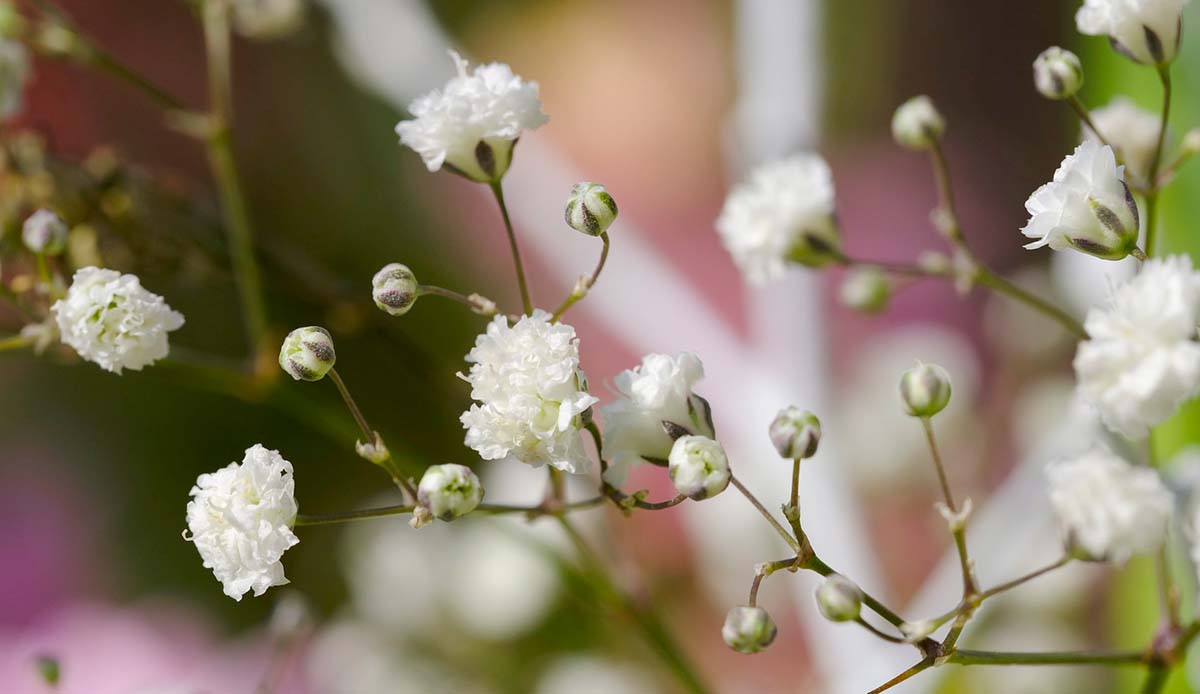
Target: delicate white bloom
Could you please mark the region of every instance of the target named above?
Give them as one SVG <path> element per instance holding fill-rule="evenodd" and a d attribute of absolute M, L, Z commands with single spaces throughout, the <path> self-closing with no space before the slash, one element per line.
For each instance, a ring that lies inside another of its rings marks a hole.
<path fill-rule="evenodd" d="M 293 466 L 277 452 L 257 444 L 247 450 L 241 464 L 233 463 L 213 473 L 201 474 L 189 494 L 194 498 L 187 505 L 187 531 L 184 538 L 194 543 L 203 559 L 205 568 L 209 568 L 223 585 L 225 594 L 238 601 L 249 591 L 260 597 L 269 587 L 288 584 L 280 561 L 285 551 L 300 542 L 292 530 L 298 510 L 294 495 Z"/>
<path fill-rule="evenodd" d="M 617 204 L 603 185 L 582 181 L 573 186 L 565 210 L 565 219 L 568 225 L 579 232 L 592 236 L 598 236 L 607 230 L 615 220 L 618 214 Z"/>
<path fill-rule="evenodd" d="M 1158 141 L 1160 122 L 1159 116 L 1139 107 L 1127 97 L 1116 97 L 1105 106 L 1091 111 L 1091 117 L 1093 122 L 1124 164 L 1130 175 L 1142 180 L 1146 178 Z M 1086 139 L 1096 140 L 1095 134 L 1088 128 L 1084 128 Z"/>
<path fill-rule="evenodd" d="M 1100 443 L 1078 457 L 1058 461 L 1047 467 L 1051 502 L 1069 549 L 1089 559 L 1123 562 L 1133 555 L 1155 551 L 1162 544 L 1173 507 L 1172 496 L 1154 469 L 1131 465 Z"/>
<path fill-rule="evenodd" d="M 1086 0 L 1076 15 L 1076 24 L 1080 33 L 1096 36 L 1108 36 L 1115 48 L 1133 60 L 1143 63 L 1158 64 L 1170 62 L 1178 52 L 1182 9 L 1190 0 Z"/>
<path fill-rule="evenodd" d="M 450 521 L 467 514 L 474 510 L 482 500 L 484 492 L 483 487 L 475 473 L 466 466 L 454 464 L 443 464 L 429 467 L 424 473 L 418 486 L 418 496 L 419 508 L 424 509 L 428 516 L 445 521 Z M 424 515 L 414 515 L 414 528 L 424 524 L 419 522 Z"/>
<path fill-rule="evenodd" d="M 886 274 L 879 267 L 870 266 L 852 269 L 844 278 L 839 290 L 839 300 L 847 307 L 866 313 L 877 313 L 886 308 L 891 295 L 891 285 Z"/>
<path fill-rule="evenodd" d="M 318 326 L 308 326 L 291 331 L 282 343 L 278 359 L 279 366 L 295 380 L 314 381 L 320 380 L 335 366 L 336 354 L 331 336 L 327 330 Z"/>
<path fill-rule="evenodd" d="M 820 612 L 825 618 L 836 622 L 851 621 L 859 617 L 863 595 L 861 590 L 855 583 L 841 575 L 835 573 L 827 576 L 818 587 L 815 592 L 815 596 Z"/>
<path fill-rule="evenodd" d="M 1071 248 L 1105 259 L 1116 260 L 1125 257 L 1136 246 L 1139 228 L 1138 209 L 1123 178 L 1124 166 L 1118 166 L 1112 148 L 1086 139 L 1058 167 L 1052 181 L 1038 188 L 1026 202 L 1026 208 L 1031 216 L 1021 233 L 1035 240 L 1024 247 L 1030 249 L 1048 246 L 1056 251 Z"/>
<path fill-rule="evenodd" d="M 95 363 L 105 370 L 119 374 L 125 369 L 139 370 L 168 355 L 168 333 L 181 327 L 185 323 L 182 314 L 172 310 L 161 297 L 144 289 L 135 275 L 93 267 L 85 267 L 76 271 L 66 297 L 56 302 L 51 308 L 64 343 L 70 346 L 84 359 Z"/>
<path fill-rule="evenodd" d="M 912 98 L 900 105 L 894 113 L 891 125 L 893 136 L 897 143 L 907 148 L 920 150 L 932 148 L 945 132 L 945 121 L 928 96 L 921 95 Z"/>
<path fill-rule="evenodd" d="M 1077 93 L 1082 85 L 1084 76 L 1081 62 L 1077 55 L 1067 50 L 1054 46 L 1043 51 L 1036 59 L 1033 65 L 1035 87 L 1045 98 L 1058 100 L 1069 98 Z"/>
<path fill-rule="evenodd" d="M 234 27 L 238 33 L 249 38 L 262 39 L 274 38 L 293 32 L 303 24 L 305 13 L 305 0 L 232 0 L 232 15 Z"/>
<path fill-rule="evenodd" d="M 715 224 L 724 245 L 749 282 L 760 285 L 781 277 L 790 262 L 816 267 L 835 260 L 841 246 L 835 219 L 834 185 L 829 167 L 822 158 L 814 154 L 800 154 L 760 166 L 744 181 L 732 189 Z"/>
<path fill-rule="evenodd" d="M 724 450 L 718 442 L 705 436 L 683 435 L 675 441 L 668 457 L 668 471 L 670 479 L 679 493 L 695 500 L 700 500 L 712 497 L 725 490 L 732 478 L 727 456 Z"/>
<path fill-rule="evenodd" d="M 704 374 L 702 362 L 694 354 L 685 352 L 672 357 L 664 354 L 649 354 L 643 357 L 640 366 L 622 372 L 614 378 L 614 385 L 618 392 L 618 399 L 601 407 L 601 415 L 604 422 L 603 447 L 610 464 L 604 475 L 605 481 L 614 486 L 623 484 L 631 467 L 645 460 L 663 466 L 672 449 L 673 441 L 663 429 L 663 422 L 668 421 L 684 427 L 697 434 L 713 435 L 707 403 L 691 391 Z"/>
<path fill-rule="evenodd" d="M 816 453 L 822 433 L 820 421 L 813 413 L 801 410 L 793 405 L 780 410 L 769 427 L 769 435 L 772 443 L 782 458 L 795 460 L 812 457 Z"/>
<path fill-rule="evenodd" d="M 546 123 L 549 118 L 542 112 L 537 82 L 527 82 L 513 73 L 508 65 L 500 63 L 479 65 L 468 75 L 468 63 L 456 53 L 450 52 L 458 72 L 441 90 L 435 90 L 415 100 L 409 109 L 415 118 L 401 122 L 395 127 L 402 143 L 419 153 L 429 171 L 437 171 L 445 165 L 455 172 L 478 182 L 497 182 L 509 168 L 514 143 L 524 130 L 533 130 Z"/>
<path fill-rule="evenodd" d="M 550 313 L 538 310 L 509 327 L 506 316 L 496 316 L 465 359 L 472 364 L 468 375 L 462 376 L 472 387 L 471 397 L 477 402 L 459 418 L 467 431 L 465 443 L 487 460 L 510 458 L 535 466 L 546 464 L 571 473 L 584 473 L 591 467 L 580 438 L 581 415 L 598 401 L 586 391 L 586 379 L 579 365 L 578 341 L 574 328 L 564 323 L 552 323 Z"/>
<path fill-rule="evenodd" d="M 761 607 L 739 606 L 731 609 L 728 613 L 722 628 L 722 636 L 727 645 L 734 650 L 746 654 L 758 653 L 768 647 L 776 637 L 777 629 L 768 612 Z"/>
<path fill-rule="evenodd" d="M 915 367 L 907 370 L 902 374 L 899 388 L 901 399 L 907 413 L 915 417 L 930 417 L 942 411 L 949 402 L 951 395 L 951 383 L 949 375 L 944 368 L 935 364 L 918 363 Z"/>
<path fill-rule="evenodd" d="M 23 101 L 23 91 L 30 74 L 30 63 L 26 49 L 22 43 L 0 36 L 0 121 L 15 115 L 20 109 Z"/>
<path fill-rule="evenodd" d="M 45 209 L 39 209 L 24 221 L 22 229 L 22 239 L 26 247 L 32 252 L 49 255 L 56 255 L 62 252 L 66 245 L 69 230 L 65 222 L 55 212 Z"/>
<path fill-rule="evenodd" d="M 398 263 L 388 263 L 372 277 L 372 296 L 377 308 L 393 316 L 405 315 L 412 307 L 420 294 L 420 286 L 411 270 L 405 265 Z"/>
<path fill-rule="evenodd" d="M 1186 401 L 1200 392 L 1200 345 L 1197 341 L 1197 326 L 1200 321 L 1200 274 L 1185 255 L 1147 261 L 1139 274 L 1112 291 L 1107 307 L 1091 309 L 1084 325 L 1090 339 L 1080 343 L 1073 361 L 1081 393 L 1096 408 L 1109 428 L 1131 438 L 1146 437 L 1150 428 L 1168 418 Z"/>

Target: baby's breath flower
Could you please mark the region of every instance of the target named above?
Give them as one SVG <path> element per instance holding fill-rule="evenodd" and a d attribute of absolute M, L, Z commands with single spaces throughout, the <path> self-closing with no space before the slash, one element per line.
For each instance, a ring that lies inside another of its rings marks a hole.
<path fill-rule="evenodd" d="M 732 189 L 715 224 L 723 243 L 742 272 L 751 283 L 762 285 L 781 277 L 789 264 L 794 263 L 815 267 L 826 265 L 838 259 L 840 240 L 834 215 L 834 185 L 829 167 L 822 158 L 814 154 L 798 154 L 788 158 L 763 165 L 753 171 L 747 179 Z"/>
<path fill-rule="evenodd" d="M 525 82 L 505 64 L 495 63 L 478 66 L 468 75 L 468 63 L 456 53 L 451 52 L 458 73 L 440 90 L 435 90 L 415 100 L 409 109 L 415 118 L 401 122 L 395 127 L 402 143 L 420 154 L 429 171 L 437 171 L 443 166 L 476 182 L 491 183 L 500 181 L 510 165 L 513 147 L 523 130 L 534 130 L 549 121 L 541 109 L 537 82 Z"/>
<path fill-rule="evenodd" d="M 578 341 L 574 328 L 564 323 L 552 323 L 550 313 L 538 310 L 509 327 L 507 317 L 496 316 L 465 359 L 473 365 L 464 379 L 472 386 L 471 397 L 477 402 L 459 418 L 467 432 L 465 443 L 487 460 L 510 458 L 535 466 L 546 464 L 571 473 L 584 473 L 591 465 L 583 448 L 580 434 L 581 416 L 598 400 L 586 392 L 586 379 L 579 365 Z"/>
<path fill-rule="evenodd" d="M 27 50 L 20 42 L 0 36 L 0 120 L 4 120 L 16 114 L 21 109 L 24 86 L 30 75 L 30 63 Z"/>
<path fill-rule="evenodd" d="M 1080 391 L 1085 399 L 1098 409 L 1105 425 L 1130 438 L 1144 438 L 1153 426 L 1167 419 L 1186 401 L 1200 392 L 1200 345 L 1197 341 L 1197 326 L 1200 322 L 1200 274 L 1185 255 L 1147 261 L 1138 274 L 1112 291 L 1107 306 L 1090 310 L 1084 325 L 1090 339 L 1080 343 L 1074 361 Z"/>
<path fill-rule="evenodd" d="M 320 380 L 335 366 L 336 354 L 331 336 L 327 330 L 318 326 L 310 326 L 292 330 L 282 343 L 278 359 L 280 367 L 296 380 L 313 381 Z"/>
<path fill-rule="evenodd" d="M 1108 36 L 1114 48 L 1134 61 L 1150 64 L 1163 64 L 1171 62 L 1178 53 L 1182 10 L 1189 0 L 1086 0 L 1076 15 L 1076 24 L 1080 33 L 1096 36 Z"/>
<path fill-rule="evenodd" d="M 288 583 L 280 560 L 285 551 L 299 542 L 292 530 L 298 510 L 294 495 L 293 467 L 277 452 L 257 444 L 247 450 L 241 464 L 233 463 L 213 473 L 200 475 L 190 493 L 193 498 L 187 505 L 187 531 L 184 538 L 194 543 L 203 559 L 205 569 L 209 568 L 223 585 L 225 594 L 239 601 L 249 590 L 259 597 L 270 587 Z"/>
<path fill-rule="evenodd" d="M 1058 461 L 1047 467 L 1050 486 L 1050 500 L 1063 531 L 1068 549 L 1087 559 L 1122 563 L 1132 555 L 1155 551 L 1163 541 L 1173 508 L 1173 497 L 1154 469 L 1131 465 L 1102 444 L 1098 444 L 1089 451 L 1077 457 Z"/>
<path fill-rule="evenodd" d="M 878 313 L 886 308 L 891 295 L 891 285 L 885 272 L 878 267 L 866 266 L 851 270 L 844 278 L 839 290 L 839 298 L 844 305 L 864 313 Z"/>
<path fill-rule="evenodd" d="M 775 640 L 777 629 L 767 610 L 756 606 L 736 606 L 728 612 L 722 628 L 722 638 L 731 649 L 744 654 L 755 654 L 765 649 Z"/>
<path fill-rule="evenodd" d="M 85 267 L 76 271 L 66 297 L 56 302 L 51 308 L 63 342 L 73 348 L 83 359 L 95 363 L 105 370 L 119 374 L 125 369 L 138 370 L 167 356 L 169 350 L 168 333 L 181 327 L 185 323 L 182 314 L 172 310 L 161 297 L 144 289 L 135 275 L 93 267 Z"/>
<path fill-rule="evenodd" d="M 483 498 L 484 489 L 475 473 L 468 467 L 455 464 L 433 465 L 426 470 L 418 486 L 418 504 L 422 513 L 414 512 L 413 527 L 419 527 L 433 518 L 445 521 L 451 521 L 469 513 L 477 507 Z"/>
<path fill-rule="evenodd" d="M 703 500 L 714 496 L 725 490 L 731 479 L 731 475 L 728 459 L 724 450 L 718 442 L 705 436 L 683 435 L 675 441 L 668 457 L 669 476 L 676 489 L 680 494 L 696 500 Z"/>
<path fill-rule="evenodd" d="M 48 255 L 57 255 L 65 249 L 69 230 L 65 222 L 55 213 L 46 209 L 39 209 L 26 220 L 22 229 L 22 239 L 26 247 L 32 252 Z"/>
<path fill-rule="evenodd" d="M 928 96 L 920 95 L 910 99 L 899 106 L 894 113 L 891 126 L 894 139 L 901 146 L 917 150 L 931 149 L 945 132 L 945 121 Z"/>
<path fill-rule="evenodd" d="M 1096 127 L 1112 147 L 1130 174 L 1138 180 L 1144 180 L 1148 174 L 1150 164 L 1158 145 L 1160 122 L 1159 116 L 1139 107 L 1127 97 L 1116 97 L 1105 106 L 1091 111 L 1091 118 Z M 1090 128 L 1084 128 L 1085 138 L 1092 140 L 1098 140 Z"/>

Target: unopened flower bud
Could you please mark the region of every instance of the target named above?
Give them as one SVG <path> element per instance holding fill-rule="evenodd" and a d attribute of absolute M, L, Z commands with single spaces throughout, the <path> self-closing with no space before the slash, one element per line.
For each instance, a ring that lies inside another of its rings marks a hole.
<path fill-rule="evenodd" d="M 374 432 L 373 438 L 370 442 L 356 441 L 355 446 L 356 453 L 362 458 L 376 464 L 381 464 L 387 461 L 390 457 L 390 452 L 384 443 L 378 432 Z"/>
<path fill-rule="evenodd" d="M 1075 95 L 1082 86 L 1084 76 L 1081 62 L 1077 55 L 1067 50 L 1055 46 L 1047 49 L 1037 56 L 1033 64 L 1034 82 L 1038 92 L 1048 99 L 1057 100 L 1065 99 Z"/>
<path fill-rule="evenodd" d="M 565 219 L 568 225 L 577 231 L 592 236 L 598 236 L 606 231 L 618 215 L 617 205 L 604 186 L 594 183 L 582 182 L 574 185 L 568 199 L 565 211 Z"/>
<path fill-rule="evenodd" d="M 675 440 L 668 458 L 669 477 L 679 493 L 695 500 L 706 499 L 722 492 L 730 482 L 731 474 L 726 454 L 718 442 L 705 436 L 685 435 Z"/>
<path fill-rule="evenodd" d="M 1200 128 L 1194 128 L 1186 133 L 1183 138 L 1181 144 L 1182 148 L 1187 152 L 1194 155 L 1200 152 Z"/>
<path fill-rule="evenodd" d="M 744 654 L 754 654 L 766 649 L 775 639 L 777 632 L 776 626 L 768 613 L 762 607 L 739 606 L 733 608 L 728 612 L 722 628 L 722 638 L 731 649 Z"/>
<path fill-rule="evenodd" d="M 838 574 L 829 574 L 814 592 L 819 610 L 825 618 L 835 622 L 853 621 L 859 616 L 863 597 L 862 592 L 858 586 L 847 578 Z"/>
<path fill-rule="evenodd" d="M 780 411 L 769 427 L 769 436 L 780 456 L 786 459 L 798 460 L 813 456 L 817 450 L 821 435 L 821 426 L 819 420 L 813 413 L 801 410 L 793 405 Z"/>
<path fill-rule="evenodd" d="M 932 148 L 945 131 L 945 121 L 928 96 L 921 95 L 912 98 L 900 105 L 894 113 L 891 126 L 894 139 L 900 145 L 911 149 L 922 150 Z"/>
<path fill-rule="evenodd" d="M 285 339 L 280 350 L 279 365 L 296 380 L 315 381 L 322 379 L 335 364 L 336 356 L 332 339 L 328 331 L 317 325 L 293 330 Z"/>
<path fill-rule="evenodd" d="M 940 365 L 919 363 L 914 367 L 905 371 L 900 380 L 900 393 L 907 413 L 916 417 L 931 417 L 944 409 L 950 400 L 951 392 L 950 376 Z"/>
<path fill-rule="evenodd" d="M 400 316 L 405 314 L 412 308 L 420 293 L 420 288 L 415 276 L 407 266 L 399 263 L 390 263 L 378 271 L 372 278 L 372 296 L 378 308 L 392 316 Z"/>
<path fill-rule="evenodd" d="M 39 209 L 25 221 L 22 231 L 22 239 L 26 247 L 32 252 L 47 255 L 57 255 L 65 249 L 69 232 L 67 224 L 55 213 L 46 209 Z"/>
<path fill-rule="evenodd" d="M 426 470 L 418 486 L 418 505 L 427 511 L 430 517 L 445 521 L 451 521 L 473 511 L 480 503 L 484 494 L 483 486 L 474 472 L 466 466 L 454 464 L 433 465 Z M 414 513 L 414 521 L 418 517 Z"/>
<path fill-rule="evenodd" d="M 876 313 L 886 308 L 891 294 L 891 286 L 887 276 L 882 270 L 876 267 L 864 267 L 851 270 L 843 280 L 839 293 L 839 297 L 842 303 L 848 307 L 866 313 Z"/>

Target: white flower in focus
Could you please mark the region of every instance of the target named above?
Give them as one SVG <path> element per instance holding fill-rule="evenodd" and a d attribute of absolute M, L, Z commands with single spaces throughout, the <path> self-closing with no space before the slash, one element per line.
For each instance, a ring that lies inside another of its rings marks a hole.
<path fill-rule="evenodd" d="M 459 418 L 467 432 L 465 443 L 486 460 L 510 458 L 535 466 L 546 464 L 571 473 L 585 473 L 591 464 L 583 448 L 580 433 L 580 416 L 598 401 L 586 391 L 586 379 L 579 365 L 578 341 L 574 328 L 564 323 L 552 323 L 550 313 L 538 310 L 509 327 L 506 316 L 496 316 L 465 359 L 473 364 L 464 379 L 472 386 L 471 397 L 477 402 Z"/>
<path fill-rule="evenodd" d="M 678 438 L 674 443 L 668 458 L 669 476 L 678 493 L 698 501 L 710 498 L 725 490 L 731 480 L 731 473 L 727 456 L 721 445 L 709 437 L 689 435 Z"/>
<path fill-rule="evenodd" d="M 723 243 L 742 272 L 751 283 L 762 285 L 781 277 L 790 262 L 819 267 L 835 259 L 841 245 L 835 219 L 834 185 L 829 167 L 822 158 L 814 154 L 799 154 L 756 168 L 747 179 L 732 189 L 715 224 Z"/>
<path fill-rule="evenodd" d="M 204 563 L 223 584 L 225 594 L 238 601 L 249 591 L 260 597 L 269 587 L 288 584 L 280 561 L 285 551 L 300 542 L 292 530 L 298 510 L 294 495 L 293 467 L 277 452 L 257 444 L 247 450 L 241 464 L 233 463 L 213 473 L 201 474 L 189 494 L 194 498 L 187 505 L 187 531 L 184 537 L 196 545 Z"/>
<path fill-rule="evenodd" d="M 1124 167 L 1118 165 L 1112 148 L 1086 139 L 1058 167 L 1052 181 L 1038 188 L 1026 202 L 1026 208 L 1031 216 L 1021 233 L 1036 240 L 1026 245 L 1026 250 L 1048 246 L 1055 250 L 1073 249 L 1108 260 L 1117 260 L 1125 257 L 1136 246 L 1139 228 L 1138 209 L 1123 178 Z"/>
<path fill-rule="evenodd" d="M 458 72 L 441 90 L 435 90 L 415 100 L 409 109 L 415 118 L 401 122 L 395 127 L 402 143 L 420 154 L 429 171 L 437 171 L 444 166 L 474 181 L 488 183 L 500 180 L 509 167 L 514 144 L 524 130 L 534 130 L 549 121 L 542 111 L 537 82 L 527 82 L 513 73 L 508 65 L 500 63 L 479 65 L 468 75 L 468 63 L 456 53 L 450 52 Z"/>
<path fill-rule="evenodd" d="M 1122 563 L 1133 555 L 1155 551 L 1162 543 L 1173 508 L 1172 496 L 1154 469 L 1131 465 L 1100 443 L 1078 457 L 1057 461 L 1047 467 L 1050 500 L 1069 549 L 1089 559 Z"/>
<path fill-rule="evenodd" d="M 1116 49 L 1134 61 L 1150 64 L 1161 64 L 1171 62 L 1178 52 L 1182 9 L 1190 0 L 1086 0 L 1076 14 L 1076 23 L 1080 33 L 1096 36 L 1108 36 Z"/>
<path fill-rule="evenodd" d="M 119 374 L 125 369 L 138 370 L 168 355 L 168 333 L 181 327 L 185 323 L 182 314 L 172 310 L 161 297 L 144 289 L 135 275 L 93 267 L 85 267 L 76 271 L 66 297 L 56 302 L 51 308 L 64 343 L 73 348 L 83 359 L 95 363 L 105 370 Z"/>
<path fill-rule="evenodd" d="M 1105 106 L 1091 111 L 1092 121 L 1114 150 L 1130 174 L 1140 180 L 1145 180 L 1158 143 L 1160 120 L 1159 116 L 1139 107 L 1127 97 L 1116 97 Z M 1091 128 L 1084 128 L 1085 137 L 1090 140 L 1098 141 Z"/>
<path fill-rule="evenodd" d="M 1090 339 L 1080 343 L 1073 363 L 1081 392 L 1088 402 L 1097 408 L 1107 427 L 1135 440 L 1146 436 L 1150 428 L 1171 416 L 1182 404 L 1200 391 L 1200 345 L 1197 341 L 1197 326 L 1200 321 L 1200 274 L 1185 255 L 1147 261 L 1138 275 L 1113 290 L 1106 307 L 1091 309 L 1084 325 Z"/>
<path fill-rule="evenodd" d="M 305 13 L 305 0 L 232 0 L 232 15 L 234 27 L 239 34 L 253 39 L 267 39 L 279 37 L 293 32 L 303 24 Z"/>
<path fill-rule="evenodd" d="M 685 352 L 672 357 L 664 354 L 649 354 L 643 357 L 641 364 L 633 369 L 623 371 L 614 378 L 614 385 L 618 392 L 618 399 L 601 407 L 601 416 L 605 425 L 603 432 L 603 450 L 610 463 L 603 477 L 611 486 L 621 486 L 634 465 L 647 460 L 663 466 L 672 449 L 673 441 L 663 428 L 662 421 L 668 421 L 684 427 L 697 434 L 714 435 L 709 419 L 708 404 L 691 391 L 704 374 L 702 362 L 695 354 Z"/>
<path fill-rule="evenodd" d="M 30 73 L 30 63 L 27 51 L 22 43 L 0 36 L 0 120 L 6 119 L 16 114 L 22 108 L 24 87 Z"/>

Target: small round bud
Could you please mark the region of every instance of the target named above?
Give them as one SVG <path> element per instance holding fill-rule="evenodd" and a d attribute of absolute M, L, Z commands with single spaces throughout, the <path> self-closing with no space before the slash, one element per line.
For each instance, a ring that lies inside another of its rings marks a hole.
<path fill-rule="evenodd" d="M 916 417 L 931 417 L 944 409 L 950 400 L 951 392 L 950 377 L 944 368 L 934 364 L 919 363 L 914 367 L 905 371 L 900 380 L 900 394 L 907 413 Z"/>
<path fill-rule="evenodd" d="M 425 510 L 430 517 L 446 521 L 451 521 L 473 511 L 480 503 L 484 494 L 483 486 L 474 472 L 468 467 L 455 464 L 433 465 L 426 470 L 418 486 L 418 499 L 419 507 Z M 414 522 L 419 517 L 414 514 Z"/>
<path fill-rule="evenodd" d="M 322 379 L 335 364 L 336 356 L 332 339 L 328 331 L 317 325 L 294 330 L 284 339 L 279 356 L 279 365 L 296 380 L 315 381 Z"/>
<path fill-rule="evenodd" d="M 838 574 L 829 574 L 814 592 L 819 610 L 825 618 L 835 622 L 853 621 L 859 617 L 863 595 L 859 587 L 847 578 Z"/>
<path fill-rule="evenodd" d="M 821 426 L 819 420 L 813 413 L 801 410 L 793 405 L 779 411 L 769 428 L 770 439 L 782 458 L 796 460 L 812 457 L 817 450 L 821 435 Z"/>
<path fill-rule="evenodd" d="M 25 221 L 22 231 L 22 239 L 26 247 L 32 252 L 47 255 L 57 255 L 65 249 L 69 232 L 67 224 L 55 213 L 46 209 L 39 209 Z"/>
<path fill-rule="evenodd" d="M 407 266 L 399 263 L 390 263 L 377 272 L 372 279 L 372 296 L 378 308 L 392 316 L 400 316 L 406 314 L 412 307 L 420 294 L 420 288 L 415 276 Z"/>
<path fill-rule="evenodd" d="M 1048 99 L 1061 100 L 1075 95 L 1082 86 L 1084 76 L 1081 62 L 1077 55 L 1067 50 L 1055 46 L 1047 49 L 1037 56 L 1033 64 L 1034 82 L 1038 92 Z"/>
<path fill-rule="evenodd" d="M 878 267 L 862 267 L 851 270 L 843 280 L 839 293 L 840 301 L 848 307 L 866 313 L 878 313 L 887 307 L 891 293 L 891 286 L 887 275 Z"/>
<path fill-rule="evenodd" d="M 1186 133 L 1182 140 L 1181 145 L 1184 150 L 1190 154 L 1195 154 L 1200 153 L 1200 128 L 1194 128 Z"/>
<path fill-rule="evenodd" d="M 945 131 L 945 121 L 928 96 L 921 95 L 912 98 L 900 105 L 894 113 L 891 126 L 894 139 L 902 146 L 918 150 L 931 149 Z"/>
<path fill-rule="evenodd" d="M 722 628 L 722 638 L 731 649 L 744 654 L 754 654 L 766 649 L 774 640 L 777 634 L 776 626 L 768 613 L 762 607 L 739 606 L 733 608 L 728 612 Z"/>
<path fill-rule="evenodd" d="M 706 499 L 722 492 L 729 485 L 731 474 L 727 457 L 719 443 L 705 436 L 685 435 L 676 439 L 668 457 L 668 471 L 670 479 L 679 493 L 695 500 Z"/>
<path fill-rule="evenodd" d="M 606 231 L 618 215 L 617 205 L 604 186 L 594 183 L 582 182 L 574 185 L 568 199 L 565 211 L 565 220 L 570 227 L 582 233 L 592 236 L 598 236 Z"/>

